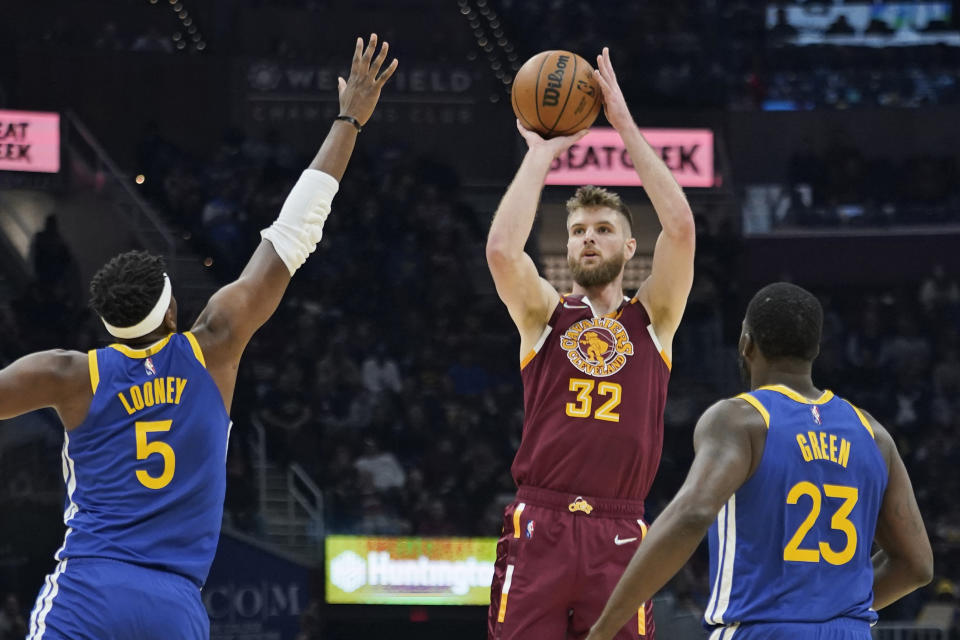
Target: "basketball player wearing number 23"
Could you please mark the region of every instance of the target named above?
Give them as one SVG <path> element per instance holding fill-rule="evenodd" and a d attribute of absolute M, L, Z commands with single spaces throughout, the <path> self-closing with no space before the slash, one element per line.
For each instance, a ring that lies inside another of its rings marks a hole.
<path fill-rule="evenodd" d="M 260 234 L 263 238 L 238 279 L 215 292 L 189 332 L 177 333 L 177 306 L 162 258 L 138 251 L 118 255 L 98 271 L 91 284 L 91 305 L 117 343 L 88 353 L 60 350 L 28 354 L 0 372 L 0 420 L 45 407 L 54 407 L 64 424 L 63 469 L 68 499 L 63 518 L 68 529 L 53 572 L 46 577 L 31 616 L 29 640 L 103 639 L 144 640 L 203 640 L 209 637 L 209 619 L 199 596 L 218 544 L 224 500 L 229 414 L 241 354 L 254 333 L 274 313 L 293 274 L 314 251 L 362 125 L 371 117 L 382 87 L 397 67 L 397 60 L 382 68 L 388 49 L 372 35 L 366 47 L 358 37 L 349 79 L 339 81 L 341 116 L 335 120 L 316 157 L 289 194 L 277 220 Z"/>
<path fill-rule="evenodd" d="M 568 259 L 574 278 L 573 294 L 561 296 L 539 273 L 525 249 L 550 163 L 584 134 L 546 139 L 517 125 L 530 148 L 498 208 L 487 239 L 487 260 L 499 294 L 520 333 L 520 362 L 524 393 L 525 417 L 522 440 L 511 470 L 519 489 L 516 500 L 506 509 L 503 534 L 499 542 L 488 619 L 488 638 L 554 640 L 584 637 L 645 532 L 643 503 L 661 458 L 663 417 L 673 340 L 692 284 L 695 241 L 693 217 L 681 188 L 634 124 L 616 79 L 607 49 L 603 50 L 595 77 L 602 88 L 607 119 L 620 134 L 662 226 L 653 257 L 652 273 L 632 298 L 623 296 L 623 267 L 636 251 L 629 211 L 617 195 L 596 187 L 581 187 L 567 204 Z M 655 637 L 650 603 L 639 603 L 630 623 L 619 625 L 617 639 Z"/>
<path fill-rule="evenodd" d="M 687 560 L 709 528 L 711 595 L 703 615 L 712 640 L 867 640 L 882 608 L 930 581 L 933 569 L 932 551 L 907 473 L 891 436 L 866 412 L 827 390 L 816 389 L 811 377 L 811 365 L 819 350 L 823 310 L 814 295 L 793 284 L 775 283 L 758 291 L 748 306 L 739 345 L 742 371 L 748 376 L 751 391 L 713 405 L 699 420 L 694 435 L 695 458 L 683 487 L 650 529 L 648 540 L 640 546 L 587 640 L 610 640 L 636 604 L 650 598 Z M 870 558 L 874 540 L 881 550 Z"/>

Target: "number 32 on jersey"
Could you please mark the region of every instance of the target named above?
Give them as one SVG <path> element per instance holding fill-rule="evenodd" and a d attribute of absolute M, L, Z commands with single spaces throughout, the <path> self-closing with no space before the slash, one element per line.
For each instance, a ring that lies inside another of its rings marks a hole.
<path fill-rule="evenodd" d="M 591 418 L 612 422 L 619 422 L 621 416 L 615 411 L 621 402 L 622 396 L 622 388 L 620 384 L 608 381 L 600 381 L 598 385 L 596 380 L 590 379 L 571 378 L 569 384 L 569 390 L 577 394 L 575 401 L 566 403 L 566 415 L 577 418 Z M 595 395 L 598 400 L 607 399 L 594 410 L 593 408 Z"/>

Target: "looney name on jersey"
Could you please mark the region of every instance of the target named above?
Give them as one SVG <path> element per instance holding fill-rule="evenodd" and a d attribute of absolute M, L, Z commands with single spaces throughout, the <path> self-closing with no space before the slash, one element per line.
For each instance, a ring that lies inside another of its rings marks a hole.
<path fill-rule="evenodd" d="M 180 404 L 182 395 L 188 380 L 184 378 L 170 376 L 163 378 L 156 378 L 138 385 L 133 385 L 128 389 L 126 394 L 122 391 L 117 394 L 120 401 L 129 415 L 145 408 L 160 404 Z"/>
<path fill-rule="evenodd" d="M 624 326 L 617 319 L 602 317 L 595 317 L 579 321 L 566 330 L 561 336 L 561 347 L 565 350 L 570 361 L 580 371 L 595 377 L 606 377 L 612 375 L 621 369 L 627 361 L 627 356 L 634 355 L 634 347 Z"/>
<path fill-rule="evenodd" d="M 796 439 L 805 462 L 816 460 L 827 460 L 838 464 L 846 468 L 849 460 L 851 444 L 847 439 L 839 438 L 839 449 L 837 445 L 838 437 L 834 434 L 828 434 L 822 431 L 818 432 L 809 431 L 806 436 L 802 434 L 797 434 Z"/>

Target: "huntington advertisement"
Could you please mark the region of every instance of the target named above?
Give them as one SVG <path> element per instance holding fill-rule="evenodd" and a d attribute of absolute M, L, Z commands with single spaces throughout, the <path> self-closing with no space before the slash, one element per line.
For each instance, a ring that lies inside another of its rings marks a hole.
<path fill-rule="evenodd" d="M 496 552 L 496 538 L 402 538 L 343 536 L 327 536 L 326 541 L 326 601 L 332 604 L 375 604 L 488 605 Z"/>

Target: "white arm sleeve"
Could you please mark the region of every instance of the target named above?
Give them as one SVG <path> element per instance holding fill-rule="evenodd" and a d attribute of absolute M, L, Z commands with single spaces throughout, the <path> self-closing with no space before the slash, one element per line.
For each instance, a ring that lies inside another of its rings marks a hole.
<path fill-rule="evenodd" d="M 331 208 L 332 201 L 339 188 L 337 180 L 328 174 L 317 170 L 306 169 L 287 197 L 278 218 L 267 228 L 261 231 L 261 237 L 271 242 L 278 255 L 287 267 L 292 276 L 314 250 L 322 237 L 323 226 Z"/>

